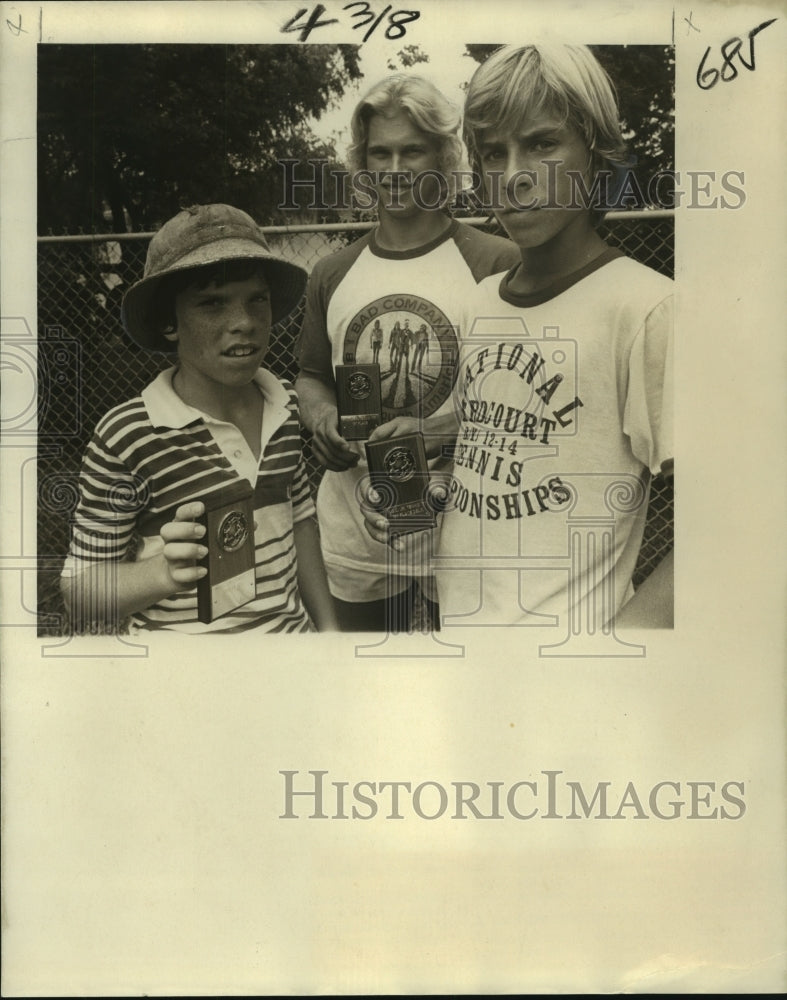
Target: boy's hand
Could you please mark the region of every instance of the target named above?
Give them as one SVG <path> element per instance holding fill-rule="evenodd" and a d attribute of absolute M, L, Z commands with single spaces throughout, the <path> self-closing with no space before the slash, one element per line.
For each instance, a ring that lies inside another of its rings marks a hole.
<path fill-rule="evenodd" d="M 205 535 L 205 527 L 194 519 L 204 514 L 205 506 L 200 500 L 182 505 L 177 509 L 173 520 L 164 524 L 161 529 L 160 534 L 164 544 L 163 553 L 167 572 L 173 583 L 180 587 L 193 585 L 208 573 L 206 566 L 196 566 L 196 560 L 204 558 L 208 551 L 207 547 L 199 542 Z"/>
<path fill-rule="evenodd" d="M 374 540 L 387 546 L 391 540 L 390 525 L 386 517 L 379 509 L 381 497 L 373 487 L 369 486 L 362 497 L 360 505 L 364 520 L 364 527 Z M 401 537 L 396 540 L 401 542 Z"/>
<path fill-rule="evenodd" d="M 430 530 L 400 534 L 393 533 L 389 522 L 385 514 L 379 509 L 381 498 L 373 486 L 368 486 L 360 502 L 365 528 L 371 537 L 382 544 L 388 545 L 396 552 L 405 553 L 409 556 L 418 557 L 422 550 L 423 540 L 430 534 Z M 444 501 L 447 491 L 443 483 L 438 483 L 434 492 L 435 498 L 440 502 Z"/>
<path fill-rule="evenodd" d="M 399 416 L 379 425 L 373 430 L 369 436 L 369 442 L 384 440 L 391 438 L 422 431 L 422 426 L 421 421 L 414 417 L 403 416 Z"/>
<path fill-rule="evenodd" d="M 311 445 L 313 453 L 319 462 L 331 471 L 342 471 L 358 464 L 360 455 L 338 432 L 338 409 L 334 406 L 325 406 L 313 426 Z"/>
<path fill-rule="evenodd" d="M 372 431 L 369 437 L 370 442 L 380 441 L 408 434 L 419 433 L 423 435 L 426 454 L 428 458 L 442 458 L 445 446 L 454 444 L 458 430 L 458 426 L 455 415 L 452 411 L 437 418 L 429 418 L 423 419 L 410 416 L 398 416 L 380 425 Z"/>

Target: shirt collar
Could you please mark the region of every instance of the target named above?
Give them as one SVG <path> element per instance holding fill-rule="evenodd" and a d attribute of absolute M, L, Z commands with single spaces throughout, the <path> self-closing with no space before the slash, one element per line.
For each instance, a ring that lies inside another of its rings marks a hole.
<path fill-rule="evenodd" d="M 160 373 L 142 392 L 141 397 L 154 427 L 181 428 L 200 420 L 209 423 L 222 422 L 200 410 L 185 403 L 177 394 L 172 385 L 172 380 L 177 368 L 172 367 Z M 253 380 L 262 393 L 266 413 L 269 423 L 274 422 L 277 427 L 288 415 L 289 394 L 278 378 L 270 371 L 260 368 L 255 374 Z"/>

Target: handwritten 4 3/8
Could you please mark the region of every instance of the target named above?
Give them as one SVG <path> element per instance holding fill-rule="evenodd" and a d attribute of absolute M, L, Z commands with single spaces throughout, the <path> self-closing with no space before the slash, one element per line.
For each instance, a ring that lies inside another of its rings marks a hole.
<path fill-rule="evenodd" d="M 741 52 L 743 41 L 737 37 L 730 39 L 721 46 L 721 53 L 723 62 L 720 70 L 713 67 L 705 69 L 705 64 L 712 49 L 708 47 L 699 65 L 697 73 L 697 84 L 702 89 L 709 90 L 720 80 L 729 82 L 737 78 L 738 70 L 732 60 L 737 56 L 741 64 L 752 72 L 755 68 L 754 39 L 756 35 L 774 22 L 775 18 L 761 24 L 750 31 L 748 36 L 749 42 L 748 62 Z"/>
<path fill-rule="evenodd" d="M 392 11 L 392 5 L 386 6 L 378 15 L 365 0 L 356 0 L 343 6 L 342 11 L 351 11 L 350 17 L 357 22 L 352 25 L 353 30 L 363 29 L 370 25 L 363 37 L 364 43 L 368 40 L 383 20 L 388 15 L 388 25 L 384 33 L 386 38 L 392 40 L 402 38 L 406 32 L 405 25 L 420 18 L 420 12 L 416 10 L 400 10 Z M 281 29 L 282 33 L 299 32 L 299 40 L 304 43 L 314 29 L 340 22 L 338 18 L 321 18 L 327 9 L 321 4 L 317 4 L 305 21 L 300 21 L 307 13 L 308 8 L 301 8 Z"/>

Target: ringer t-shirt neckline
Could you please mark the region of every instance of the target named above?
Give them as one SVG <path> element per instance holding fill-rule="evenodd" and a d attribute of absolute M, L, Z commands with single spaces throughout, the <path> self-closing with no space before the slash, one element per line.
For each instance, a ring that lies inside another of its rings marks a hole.
<path fill-rule="evenodd" d="M 626 255 L 616 247 L 609 247 L 598 256 L 582 267 L 571 273 L 562 277 L 544 288 L 531 293 L 521 293 L 512 291 L 509 286 L 514 274 L 521 265 L 520 262 L 502 276 L 499 288 L 499 294 L 502 299 L 510 304 L 520 307 L 532 307 L 540 305 L 555 298 L 592 273 L 614 260 Z"/>
<path fill-rule="evenodd" d="M 376 238 L 376 229 L 371 231 L 368 245 L 371 252 L 377 257 L 392 260 L 401 260 L 417 258 L 426 255 L 451 238 L 456 234 L 459 225 L 457 219 L 452 219 L 446 230 L 429 242 L 417 247 L 404 250 L 393 250 L 380 247 Z"/>

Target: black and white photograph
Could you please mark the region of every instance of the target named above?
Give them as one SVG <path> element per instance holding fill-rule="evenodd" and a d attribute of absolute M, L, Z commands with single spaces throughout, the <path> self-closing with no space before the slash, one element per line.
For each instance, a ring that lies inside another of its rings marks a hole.
<path fill-rule="evenodd" d="M 594 637 L 595 653 L 627 648 L 611 631 L 619 622 L 671 628 L 673 512 L 674 47 L 667 45 L 577 47 L 461 45 L 438 61 L 416 43 L 391 52 L 381 79 L 358 46 L 68 45 L 38 48 L 38 176 L 40 371 L 39 547 L 55 568 L 42 571 L 39 627 L 44 635 L 90 631 L 301 632 L 305 629 L 404 633 L 461 626 L 544 627 L 549 638 Z M 216 492 L 243 481 L 255 490 L 256 594 L 206 621 L 198 616 L 197 589 L 215 539 L 198 520 Z M 391 555 L 391 512 L 363 502 L 372 485 L 362 443 L 389 448 L 409 433 L 423 434 L 429 464 L 415 480 L 417 504 L 427 486 L 444 494 L 440 517 L 416 551 Z M 227 260 L 242 271 L 258 269 L 270 298 L 270 320 L 249 314 L 247 331 L 214 334 L 216 362 L 195 355 L 175 322 L 190 276 L 197 272 L 194 310 L 205 310 Z M 535 149 L 507 153 L 506 117 L 528 122 Z M 575 288 L 563 314 L 552 301 L 594 273 L 599 316 L 589 320 L 590 300 Z M 369 364 L 375 391 L 348 389 Z M 510 566 L 472 567 L 486 556 L 513 556 Z M 505 80 L 524 81 L 496 104 Z M 636 289 L 629 307 L 620 302 L 620 286 Z M 598 414 L 585 403 L 592 386 Z M 112 80 L 123 79 L 122 106 Z M 270 82 L 288 78 L 286 94 Z"/>
<path fill-rule="evenodd" d="M 773 5 L 647 4 L 434 0 L 413 4 L 176 1 L 170 4 L 2 4 L 2 626 L 4 996 L 780 992 L 787 985 L 785 831 L 783 297 L 785 199 L 781 190 L 784 14 Z"/>

